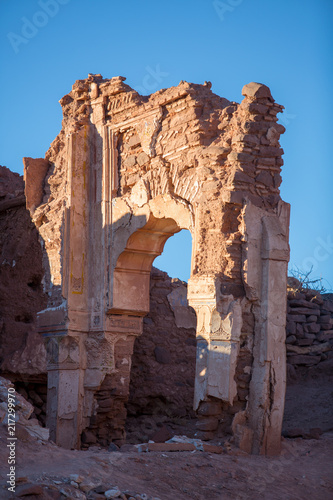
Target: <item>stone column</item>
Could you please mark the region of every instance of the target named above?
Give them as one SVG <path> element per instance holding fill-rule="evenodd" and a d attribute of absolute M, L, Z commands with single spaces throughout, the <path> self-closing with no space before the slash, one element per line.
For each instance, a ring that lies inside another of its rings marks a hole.
<path fill-rule="evenodd" d="M 119 445 L 123 444 L 125 438 L 126 404 L 128 399 L 131 367 L 131 358 L 136 337 L 142 333 L 142 317 L 120 315 L 106 315 L 106 332 L 99 334 L 90 334 L 85 343 L 87 354 L 87 366 L 84 381 L 85 399 L 84 412 L 85 426 L 95 433 L 99 441 L 104 440 L 112 441 Z"/>
<path fill-rule="evenodd" d="M 220 411 L 220 405 L 218 401 L 224 401 L 232 404 L 237 392 L 237 387 L 234 378 L 239 350 L 239 341 L 242 324 L 241 304 L 231 295 L 223 295 L 219 293 L 220 287 L 219 280 L 212 277 L 203 276 L 196 278 L 191 278 L 188 283 L 188 296 L 189 304 L 195 309 L 197 316 L 197 352 L 195 385 L 194 408 L 201 415 L 201 420 L 207 420 L 197 425 L 199 430 L 211 432 L 217 429 L 218 423 L 216 416 Z"/>
<path fill-rule="evenodd" d="M 47 355 L 48 386 L 47 409 L 47 426 L 50 430 L 50 438 L 60 446 L 71 449 L 80 448 L 80 441 L 82 414 L 82 406 L 84 394 L 82 389 L 85 364 L 84 336 L 67 331 L 62 308 L 58 308 L 53 311 L 47 311 L 39 315 L 39 330 L 43 335 L 46 343 Z M 52 324 L 53 321 L 60 321 L 58 325 Z M 60 320 L 63 315 L 63 321 Z"/>
<path fill-rule="evenodd" d="M 250 386 L 249 402 L 245 415 L 246 421 L 245 426 L 252 431 L 249 447 L 253 454 L 277 455 L 280 453 L 281 441 L 281 432 L 284 410 L 284 403 L 286 384 L 286 349 L 285 345 L 287 288 L 287 268 L 289 257 L 289 205 L 281 201 L 275 212 L 269 213 L 249 203 L 244 207 L 245 235 L 243 274 L 247 298 L 252 302 L 255 320 L 252 376 Z"/>
<path fill-rule="evenodd" d="M 47 421 L 51 433 L 51 437 L 57 444 L 66 448 L 79 448 L 83 422 L 83 406 L 84 394 L 83 383 L 86 360 L 86 352 L 84 342 L 88 333 L 93 326 L 96 313 L 92 316 L 90 282 L 95 270 L 90 267 L 91 254 L 89 236 L 90 224 L 90 148 L 89 144 L 90 130 L 89 125 L 84 125 L 78 131 L 67 138 L 68 162 L 66 205 L 63 214 L 62 230 L 63 240 L 61 251 L 61 287 L 62 303 L 57 307 L 50 307 L 38 314 L 38 330 L 45 337 L 47 348 L 48 391 Z"/>

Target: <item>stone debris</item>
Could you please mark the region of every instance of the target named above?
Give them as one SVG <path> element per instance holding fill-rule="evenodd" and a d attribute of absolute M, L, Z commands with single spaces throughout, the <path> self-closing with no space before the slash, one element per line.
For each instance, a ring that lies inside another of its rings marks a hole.
<path fill-rule="evenodd" d="M 35 408 L 18 393 L 15 391 L 11 393 L 15 399 L 15 435 L 20 439 L 25 440 L 33 438 L 37 439 L 42 442 L 46 442 L 49 438 L 49 430 L 46 428 L 41 426 L 37 419 L 31 417 Z M 14 385 L 12 382 L 0 376 L 0 422 L 3 426 L 8 424 L 8 413 L 7 409 L 8 395 L 8 388 L 14 389 Z"/>
<path fill-rule="evenodd" d="M 74 499 L 81 500 L 113 499 L 118 500 L 162 500 L 158 497 L 149 495 L 145 493 L 140 493 L 128 490 L 122 490 L 117 486 L 112 486 L 109 484 L 103 484 L 100 482 L 96 487 L 96 481 L 87 480 L 83 488 L 82 483 L 77 483 L 70 479 L 72 475 L 68 478 L 62 478 L 58 480 L 44 478 L 42 482 L 34 483 L 24 479 L 16 486 L 15 493 L 15 498 L 33 498 L 37 500 L 63 500 L 66 498 L 70 500 Z M 0 492 L 1 498 L 11 498 L 7 496 L 2 497 Z M 88 482 L 91 487 L 87 488 Z"/>
<path fill-rule="evenodd" d="M 150 441 L 147 443 L 138 444 L 134 445 L 123 445 L 119 451 L 126 452 L 136 452 L 140 453 L 145 452 L 183 452 L 188 451 L 193 452 L 197 451 L 215 453 L 220 454 L 224 451 L 222 446 L 214 445 L 207 444 L 198 439 L 189 438 L 186 436 L 174 436 L 174 437 L 165 442 L 156 442 Z"/>

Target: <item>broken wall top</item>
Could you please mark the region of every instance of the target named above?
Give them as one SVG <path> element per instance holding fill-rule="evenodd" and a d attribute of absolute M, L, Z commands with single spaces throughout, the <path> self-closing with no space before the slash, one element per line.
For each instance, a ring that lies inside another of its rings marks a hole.
<path fill-rule="evenodd" d="M 191 84 L 183 81 L 176 87 L 161 90 L 149 96 L 142 96 L 126 84 L 123 77 L 104 79 L 99 75 L 89 75 L 88 79 L 76 81 L 71 92 L 61 99 L 64 117 L 62 131 L 53 143 L 46 156 L 50 162 L 59 164 L 59 154 L 64 146 L 64 136 L 73 133 L 85 124 L 94 123 L 98 128 L 105 123 L 117 131 L 118 151 L 121 157 L 118 161 L 119 177 L 118 196 L 128 193 L 140 178 L 151 184 L 157 170 L 174 193 L 192 202 L 219 197 L 223 189 L 223 201 L 242 204 L 242 198 L 247 197 L 257 205 L 275 206 L 279 200 L 280 170 L 283 163 L 281 156 L 283 152 L 279 145 L 279 136 L 286 129 L 277 122 L 277 113 L 282 111 L 283 107 L 275 103 L 268 88 L 264 85 L 253 83 L 246 85 L 243 89 L 244 100 L 239 104 L 220 97 L 211 91 L 209 82 L 203 85 Z M 186 190 L 188 182 L 191 186 Z M 231 192 L 238 191 L 237 195 Z"/>
<path fill-rule="evenodd" d="M 27 204 L 51 257 L 51 271 L 53 283 L 61 284 L 61 264 L 59 256 L 63 231 L 64 209 L 72 204 L 68 170 L 70 162 L 69 137 L 88 134 L 86 172 L 79 170 L 73 172 L 89 184 L 91 203 L 101 203 L 106 179 L 100 181 L 91 174 L 109 167 L 112 198 L 121 199 L 129 213 L 160 196 L 167 196 L 186 208 L 196 228 L 195 256 L 191 274 L 220 273 L 232 282 L 240 283 L 241 255 L 240 251 L 242 206 L 249 202 L 269 212 L 276 212 L 280 198 L 279 187 L 281 182 L 282 150 L 279 144 L 279 136 L 286 130 L 277 121 L 277 115 L 284 107 L 275 103 L 267 86 L 256 83 L 245 85 L 241 93 L 245 96 L 240 104 L 220 97 L 212 92 L 210 82 L 200 85 L 182 81 L 178 86 L 161 90 L 149 96 L 142 96 L 126 84 L 123 77 L 104 79 L 99 75 L 89 75 L 88 79 L 76 81 L 71 92 L 60 100 L 63 110 L 63 128 L 46 154 L 49 168 L 25 158 L 25 173 Z M 29 187 L 34 184 L 33 197 L 29 195 Z"/>

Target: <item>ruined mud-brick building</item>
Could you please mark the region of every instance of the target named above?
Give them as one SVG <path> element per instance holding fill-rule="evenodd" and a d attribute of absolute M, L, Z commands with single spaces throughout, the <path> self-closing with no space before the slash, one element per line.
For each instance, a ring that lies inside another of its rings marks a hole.
<path fill-rule="evenodd" d="M 119 77 L 108 80 L 98 75 L 89 75 L 88 79 L 76 81 L 70 93 L 61 99 L 64 117 L 62 130 L 43 159 L 24 159 L 27 206 L 41 238 L 45 271 L 44 284 L 49 303 L 38 315 L 38 328 L 47 343 L 48 397 L 47 424 L 55 441 L 65 447 L 79 447 L 82 430 L 90 427 L 96 416 L 96 395 L 104 390 L 108 398 L 108 416 L 112 423 L 112 439 L 118 443 L 123 441 L 133 345 L 142 330 L 143 319 L 149 310 L 149 280 L 152 263 L 161 252 L 167 239 L 182 229 L 190 230 L 193 240 L 191 271 L 187 297 L 197 316 L 196 339 L 196 370 L 194 384 L 194 408 L 200 417 L 200 429 L 209 437 L 213 436 L 225 411 L 233 414 L 232 429 L 238 446 L 254 453 L 279 453 L 286 378 L 285 341 L 289 206 L 281 200 L 279 193 L 282 148 L 278 141 L 285 128 L 277 123 L 277 115 L 283 108 L 274 102 L 268 87 L 255 82 L 244 86 L 242 103 L 231 102 L 212 93 L 210 84 L 198 85 L 181 82 L 178 86 L 142 97 Z"/>

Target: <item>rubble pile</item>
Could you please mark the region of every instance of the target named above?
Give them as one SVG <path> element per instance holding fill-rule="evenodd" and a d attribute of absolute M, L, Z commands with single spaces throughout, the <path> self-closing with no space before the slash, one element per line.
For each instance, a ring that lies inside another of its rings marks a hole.
<path fill-rule="evenodd" d="M 3 377 L 0 377 L 0 423 L 4 426 L 8 427 L 8 394 L 11 394 L 15 402 L 14 411 L 13 415 L 15 419 L 14 432 L 16 438 L 23 441 L 29 441 L 36 439 L 40 442 L 46 442 L 49 438 L 49 430 L 46 428 L 41 426 L 39 422 L 36 418 L 32 418 L 34 408 L 32 404 L 26 401 L 24 397 L 14 390 L 14 384 Z"/>

